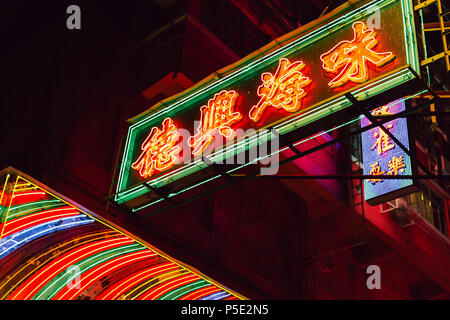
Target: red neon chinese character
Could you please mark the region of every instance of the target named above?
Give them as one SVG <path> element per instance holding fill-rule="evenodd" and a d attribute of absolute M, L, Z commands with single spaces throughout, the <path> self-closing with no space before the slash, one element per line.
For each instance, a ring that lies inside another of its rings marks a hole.
<path fill-rule="evenodd" d="M 152 128 L 148 136 L 142 144 L 141 148 L 142 152 L 137 161 L 132 164 L 132 169 L 139 170 L 139 174 L 144 178 L 152 176 L 156 171 L 161 172 L 169 169 L 178 163 L 179 161 L 177 156 L 181 150 L 181 147 L 174 145 L 178 142 L 179 134 L 177 131 L 177 127 L 173 124 L 173 120 L 167 117 L 162 124 L 162 130 L 156 127 Z"/>
<path fill-rule="evenodd" d="M 301 61 L 290 63 L 288 59 L 282 58 L 279 62 L 277 70 L 274 74 L 267 72 L 263 73 L 261 77 L 263 84 L 258 87 L 257 94 L 261 97 L 257 105 L 253 106 L 249 114 L 250 118 L 255 122 L 259 121 L 266 107 L 270 105 L 278 109 L 282 108 L 287 111 L 292 113 L 298 111 L 301 105 L 300 99 L 308 94 L 303 88 L 310 84 L 311 80 L 302 74 L 301 70 L 305 67 L 305 64 Z"/>
<path fill-rule="evenodd" d="M 214 95 L 214 97 L 208 101 L 208 104 L 200 108 L 201 114 L 200 124 L 197 129 L 197 134 L 189 138 L 188 144 L 195 149 L 192 152 L 193 155 L 198 156 L 215 140 L 214 135 L 219 133 L 228 139 L 234 135 L 234 130 L 229 127 L 242 119 L 242 114 L 238 112 L 234 112 L 235 103 L 238 96 L 237 92 L 223 90 L 219 93 Z"/>
<path fill-rule="evenodd" d="M 397 157 L 393 156 L 392 158 L 393 159 L 389 161 L 388 165 L 390 170 L 387 173 L 387 175 L 398 175 L 399 170 L 402 174 L 404 171 L 404 169 L 402 168 L 406 167 L 406 166 L 403 161 L 403 157 L 401 156 Z"/>
<path fill-rule="evenodd" d="M 377 33 L 369 28 L 362 22 L 355 22 L 352 26 L 354 33 L 354 38 L 350 41 L 345 40 L 340 42 L 334 47 L 320 57 L 323 63 L 322 66 L 324 70 L 338 75 L 327 84 L 332 88 L 338 87 L 345 84 L 349 81 L 356 83 L 362 83 L 368 80 L 369 76 L 368 71 L 368 61 L 377 67 L 381 67 L 395 59 L 395 55 L 391 52 L 376 52 L 372 50 L 379 42 L 375 38 Z"/>
<path fill-rule="evenodd" d="M 378 128 L 378 132 L 374 132 L 374 138 L 376 138 L 376 140 L 375 144 L 371 147 L 371 151 L 377 148 L 378 155 L 380 155 L 394 148 L 396 146 L 391 142 L 390 138 L 382 129 Z M 390 124 L 386 126 L 387 130 L 392 128 L 392 124 Z"/>
<path fill-rule="evenodd" d="M 369 171 L 369 175 L 373 175 L 375 176 L 382 175 L 387 172 L 383 171 L 381 171 L 381 168 L 377 160 L 374 164 L 370 165 L 372 169 Z M 368 180 L 373 184 L 374 184 L 377 182 L 382 182 L 382 179 L 377 179 L 373 178 Z"/>

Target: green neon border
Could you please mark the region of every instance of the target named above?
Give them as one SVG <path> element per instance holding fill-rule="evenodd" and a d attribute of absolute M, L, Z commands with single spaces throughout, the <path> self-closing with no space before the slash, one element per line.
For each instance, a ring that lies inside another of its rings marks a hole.
<path fill-rule="evenodd" d="M 229 75 L 197 91 L 165 108 L 134 124 L 129 127 L 123 160 L 121 165 L 118 184 L 116 190 L 115 201 L 122 203 L 150 191 L 143 184 L 121 191 L 123 182 L 128 175 L 125 167 L 129 160 L 129 149 L 134 130 L 157 118 L 162 116 L 189 101 L 197 97 L 204 92 L 222 85 L 254 67 L 274 58 L 281 58 L 286 52 L 315 39 L 320 34 L 333 32 L 333 28 L 341 28 L 341 23 L 349 24 L 371 14 L 375 8 L 381 9 L 391 4 L 396 0 L 375 0 L 313 31 L 316 35 L 311 38 L 311 33 L 307 34 L 287 45 L 243 67 Z M 341 96 L 323 104 L 316 108 L 300 115 L 274 127 L 281 134 L 286 133 L 352 105 L 346 98 Z M 411 0 L 401 0 L 405 39 L 405 48 L 407 64 L 418 73 L 420 72 L 414 21 L 414 13 Z M 368 98 L 410 80 L 414 77 L 409 70 L 404 69 L 353 91 L 352 94 L 359 100 Z M 209 166 L 201 160 L 197 159 L 191 163 L 150 181 L 151 186 L 157 188 Z M 240 142 L 217 151 L 210 156 L 211 161 L 223 160 L 236 153 L 257 146 L 257 142 L 263 139 L 266 141 L 274 136 L 267 137 L 267 133 L 251 135 L 248 140 Z M 153 204 L 163 200 L 159 199 L 152 203 Z M 204 181 L 211 181 L 219 176 Z M 193 188 L 189 187 L 183 191 Z M 141 207 L 135 211 L 145 208 Z M 175 195 L 181 192 L 169 195 Z"/>

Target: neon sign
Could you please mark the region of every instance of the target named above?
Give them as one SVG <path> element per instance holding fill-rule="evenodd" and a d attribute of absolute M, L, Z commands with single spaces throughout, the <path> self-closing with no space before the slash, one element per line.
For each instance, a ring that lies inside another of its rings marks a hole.
<path fill-rule="evenodd" d="M 372 205 L 387 201 L 408 193 L 413 186 L 413 181 L 409 179 L 395 180 L 397 179 L 385 179 L 377 176 L 387 175 L 391 176 L 406 175 L 412 175 L 412 170 L 411 159 L 402 149 L 393 142 L 385 132 L 377 127 L 361 133 L 363 165 L 363 174 L 375 176 L 364 181 L 364 197 L 367 202 Z M 407 121 L 405 118 L 398 118 L 388 122 L 384 125 L 405 147 L 409 149 L 409 141 Z M 399 100 L 375 109 L 371 113 L 374 115 L 391 115 L 399 113 L 405 110 L 405 101 Z M 370 124 L 369 120 L 364 117 L 361 121 L 361 126 L 364 127 Z"/>
<path fill-rule="evenodd" d="M 163 199 L 154 190 L 164 187 L 169 197 L 177 195 L 193 185 L 214 179 L 216 172 L 208 172 L 209 164 L 199 157 L 207 151 L 210 161 L 219 162 L 258 146 L 263 137 L 266 141 L 276 138 L 274 134 L 268 132 L 263 129 L 272 128 L 280 135 L 302 134 L 300 128 L 321 128 L 322 123 L 329 125 L 339 125 L 357 117 L 358 111 L 347 112 L 353 104 L 343 95 L 350 92 L 357 100 L 376 99 L 385 103 L 415 91 L 420 87 L 416 76 L 420 71 L 411 0 L 361 0 L 351 9 L 344 7 L 329 14 L 328 18 L 311 25 L 307 30 L 301 28 L 265 47 L 258 56 L 252 55 L 218 72 L 177 96 L 166 99 L 135 118 L 131 119 L 114 199 L 118 203 L 130 207 L 134 211 L 141 210 L 143 204 Z M 164 123 L 169 117 L 178 128 L 190 133 L 179 142 L 175 134 L 159 144 L 155 127 L 165 129 Z M 370 28 L 365 22 L 375 10 L 386 16 L 380 29 Z M 369 147 L 388 153 L 390 145 L 383 132 L 378 132 L 379 142 L 373 141 Z M 192 148 L 181 156 L 176 147 L 185 142 Z M 188 155 L 191 161 L 183 161 Z M 226 138 L 223 144 L 219 138 Z"/>
<path fill-rule="evenodd" d="M 328 84 L 332 89 L 344 85 L 350 81 L 356 83 L 362 83 L 369 80 L 368 66 L 369 62 L 377 67 L 381 67 L 395 59 L 395 55 L 391 52 L 376 52 L 371 50 L 378 45 L 378 40 L 375 38 L 377 34 L 374 30 L 369 29 L 364 22 L 355 22 L 352 26 L 354 33 L 354 37 L 352 41 L 343 40 L 329 51 L 324 54 L 320 57 L 324 70 L 337 75 Z"/>

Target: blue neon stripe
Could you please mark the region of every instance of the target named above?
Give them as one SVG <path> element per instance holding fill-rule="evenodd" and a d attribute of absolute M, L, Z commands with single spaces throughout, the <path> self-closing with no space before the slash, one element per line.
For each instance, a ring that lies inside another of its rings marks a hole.
<path fill-rule="evenodd" d="M 57 219 L 34 226 L 8 236 L 4 238 L 0 241 L 0 259 L 1 259 L 15 250 L 27 243 L 38 238 L 51 233 L 77 226 L 94 222 L 94 219 L 91 218 L 84 214 L 82 214 L 72 217 L 70 217 Z"/>
<path fill-rule="evenodd" d="M 231 295 L 231 294 L 221 291 L 223 292 L 214 293 L 200 299 L 201 300 L 219 300 L 227 297 Z"/>

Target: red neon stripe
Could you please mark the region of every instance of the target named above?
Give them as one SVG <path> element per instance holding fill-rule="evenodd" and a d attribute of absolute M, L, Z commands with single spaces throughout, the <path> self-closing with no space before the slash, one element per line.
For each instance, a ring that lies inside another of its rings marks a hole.
<path fill-rule="evenodd" d="M 132 274 L 125 278 L 115 283 L 110 287 L 94 299 L 97 300 L 112 300 L 128 291 L 133 287 L 140 283 L 142 283 L 151 278 L 176 269 L 180 267 L 170 262 L 159 264 Z"/>
<path fill-rule="evenodd" d="M 32 192 L 28 191 L 29 192 L 25 192 L 19 193 L 21 192 L 15 192 L 12 198 L 12 202 L 11 205 L 16 205 L 23 204 L 36 201 L 41 200 L 47 196 L 47 194 L 43 191 L 36 191 Z"/>
<path fill-rule="evenodd" d="M 193 274 L 189 274 L 181 276 L 159 285 L 145 292 L 138 297 L 138 300 L 154 300 L 166 293 L 166 292 L 177 289 L 177 288 L 182 286 L 199 280 L 200 279 L 197 275 Z"/>
<path fill-rule="evenodd" d="M 52 209 L 28 215 L 11 221 L 7 221 L 4 231 L 3 238 L 13 233 L 18 232 L 25 229 L 30 228 L 36 225 L 54 220 L 59 218 L 68 216 L 72 216 L 80 214 L 75 208 L 69 206 L 61 208 Z M 0 226 L 2 227 L 4 223 Z"/>
<path fill-rule="evenodd" d="M 118 247 L 128 244 L 133 243 L 134 241 L 124 236 L 116 238 L 106 239 L 84 245 L 65 254 L 57 259 L 46 265 L 41 269 L 35 273 L 9 296 L 8 300 L 16 299 L 25 300 L 29 299 L 33 296 L 50 281 L 61 272 L 62 272 L 70 266 L 90 256 L 94 255 L 107 249 Z"/>
<path fill-rule="evenodd" d="M 76 211 L 76 209 L 70 206 L 66 206 L 62 207 L 54 208 L 42 211 L 34 212 L 36 213 L 31 214 L 6 222 L 9 225 L 14 223 L 18 223 L 18 224 L 22 223 L 26 223 L 26 220 L 29 219 L 33 219 L 38 217 L 41 215 L 45 215 L 56 211 L 57 212 L 61 210 L 68 210 L 69 208 L 75 211 Z M 0 225 L 4 225 L 2 224 L 4 223 L 0 224 Z"/>
<path fill-rule="evenodd" d="M 93 268 L 86 272 L 81 275 L 82 279 L 82 284 L 79 289 L 73 288 L 65 287 L 53 297 L 53 300 L 72 300 L 78 297 L 85 290 L 89 287 L 94 284 L 94 282 L 103 277 L 108 273 L 110 274 L 115 271 L 128 265 L 147 259 L 157 256 L 157 254 L 149 250 L 142 250 L 142 251 L 130 253 L 120 256 L 105 262 Z"/>
<path fill-rule="evenodd" d="M 209 286 L 198 289 L 196 291 L 192 292 L 189 293 L 182 297 L 178 299 L 180 300 L 197 300 L 203 297 L 213 293 L 221 291 L 221 289 L 213 285 L 209 285 Z"/>

